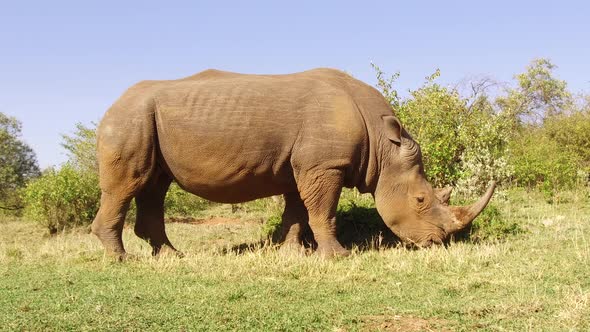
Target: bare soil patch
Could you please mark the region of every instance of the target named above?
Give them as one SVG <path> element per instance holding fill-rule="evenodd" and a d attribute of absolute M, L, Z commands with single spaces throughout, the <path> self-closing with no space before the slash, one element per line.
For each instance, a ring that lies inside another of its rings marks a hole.
<path fill-rule="evenodd" d="M 364 331 L 400 331 L 407 332 L 430 331 L 452 331 L 447 326 L 446 328 L 447 322 L 440 319 L 426 319 L 412 316 L 390 315 L 374 315 L 372 316 L 367 316 L 363 318 L 364 325 L 363 328 Z"/>
<path fill-rule="evenodd" d="M 238 218 L 233 218 L 214 216 L 216 217 L 204 218 L 180 217 L 171 217 L 166 219 L 167 222 L 176 223 L 183 223 L 201 225 L 215 225 L 238 224 L 243 224 L 251 222 L 251 221 Z"/>

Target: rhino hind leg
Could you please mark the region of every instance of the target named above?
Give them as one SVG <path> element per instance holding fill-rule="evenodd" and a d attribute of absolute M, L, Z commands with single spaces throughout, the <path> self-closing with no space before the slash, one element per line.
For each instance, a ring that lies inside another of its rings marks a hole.
<path fill-rule="evenodd" d="M 343 184 L 343 173 L 341 170 L 331 169 L 324 171 L 310 171 L 302 175 L 298 182 L 299 191 L 309 216 L 309 225 L 313 233 L 315 241 L 317 242 L 317 253 L 321 256 L 329 258 L 339 256 L 346 256 L 350 254 L 350 251 L 344 248 L 337 239 L 336 234 L 336 214 L 337 206 Z"/>
<path fill-rule="evenodd" d="M 122 234 L 126 215 L 131 199 L 149 183 L 153 176 L 156 164 L 155 159 L 156 153 L 154 145 L 153 118 L 147 115 L 143 118 L 139 117 L 128 119 L 120 114 L 121 110 L 116 108 L 109 111 L 102 120 L 97 132 L 98 158 L 101 195 L 100 207 L 91 227 L 92 231 L 101 241 L 107 254 L 112 254 L 120 259 L 125 258 L 125 251 L 122 238 Z M 133 130 L 129 130 L 133 124 Z"/>
<path fill-rule="evenodd" d="M 304 231 L 308 226 L 308 212 L 298 192 L 284 193 L 285 207 L 282 218 L 280 241 L 282 243 L 281 250 L 286 251 L 293 249 L 297 251 L 303 249 L 302 236 Z"/>
<path fill-rule="evenodd" d="M 172 180 L 169 176 L 161 171 L 156 171 L 150 182 L 135 196 L 137 208 L 136 222 L 134 230 L 136 235 L 149 243 L 152 248 L 152 255 L 157 255 L 165 248 L 170 249 L 178 255 L 182 257 L 182 254 L 176 250 L 169 240 L 165 231 L 164 216 L 164 200 L 168 189 Z"/>
<path fill-rule="evenodd" d="M 131 196 L 115 192 L 116 193 L 108 192 L 103 190 L 101 194 L 100 207 L 91 227 L 92 233 L 98 237 L 102 243 L 108 255 L 114 256 L 119 260 L 123 259 L 126 255 L 122 239 L 122 233 L 124 224 L 124 220 L 131 200 Z"/>
<path fill-rule="evenodd" d="M 126 255 L 123 243 L 122 236 L 125 218 L 131 201 L 137 189 L 145 181 L 143 176 L 127 163 L 120 163 L 120 154 L 116 151 L 103 147 L 99 149 L 100 154 L 99 163 L 99 167 L 101 194 L 100 207 L 94 220 L 91 226 L 92 233 L 96 235 L 102 243 L 106 253 L 122 260 Z"/>

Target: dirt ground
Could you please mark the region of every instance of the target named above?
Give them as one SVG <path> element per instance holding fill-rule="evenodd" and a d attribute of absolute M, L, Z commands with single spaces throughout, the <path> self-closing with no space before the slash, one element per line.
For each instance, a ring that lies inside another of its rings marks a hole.
<path fill-rule="evenodd" d="M 363 322 L 365 323 L 364 328 L 367 331 L 382 331 L 407 332 L 430 331 L 452 331 L 446 327 L 445 329 L 446 321 L 439 319 L 427 319 L 409 316 L 393 315 L 377 315 L 371 316 L 364 317 Z"/>

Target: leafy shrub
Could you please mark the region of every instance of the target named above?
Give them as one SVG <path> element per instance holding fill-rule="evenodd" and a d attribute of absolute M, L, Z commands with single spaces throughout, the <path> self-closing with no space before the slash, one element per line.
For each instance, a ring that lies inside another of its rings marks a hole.
<path fill-rule="evenodd" d="M 69 164 L 65 164 L 59 170 L 51 169 L 46 170 L 41 176 L 27 185 L 23 194 L 26 206 L 25 215 L 47 228 L 51 234 L 65 229 L 90 224 L 98 210 L 100 195 L 97 175 L 92 172 L 83 172 Z"/>
<path fill-rule="evenodd" d="M 548 198 L 554 198 L 557 192 L 590 183 L 590 98 L 582 96 L 578 103 L 567 89 L 566 82 L 555 77 L 553 71 L 556 67 L 548 59 L 534 59 L 524 72 L 515 76 L 515 86 L 506 87 L 492 98 L 485 90 L 495 85 L 488 79 L 470 83 L 470 97 L 462 96 L 456 88 L 444 87 L 434 82 L 440 74 L 439 70 L 428 77 L 422 87 L 410 92 L 410 97 L 401 98 L 394 85 L 400 74 L 395 74 L 388 79 L 376 65 L 377 85 L 403 124 L 421 146 L 426 175 L 433 186 L 455 185 L 459 188 L 455 192 L 465 197 L 474 197 L 482 192 L 490 181 L 542 190 Z"/>
<path fill-rule="evenodd" d="M 494 109 L 492 104 L 484 94 L 471 99 L 462 97 L 457 90 L 441 86 L 434 81 L 441 75 L 439 71 L 426 78 L 424 85 L 418 89 L 410 92 L 410 97 L 401 99 L 393 86 L 400 73 L 394 74 L 391 78 L 385 79 L 383 73 L 377 66 L 373 65 L 377 73 L 378 86 L 406 129 L 421 146 L 425 170 L 428 180 L 436 187 L 459 184 L 461 188 L 467 188 L 465 194 L 480 194 L 491 180 L 502 181 L 512 174 L 504 156 L 510 134 L 507 128 L 507 121 Z"/>
<path fill-rule="evenodd" d="M 509 151 L 509 160 L 514 169 L 514 180 L 517 185 L 532 188 L 538 188 L 542 190 L 548 198 L 553 196 L 556 191 L 566 189 L 572 188 L 577 184 L 579 166 L 581 163 L 581 159 L 577 154 L 570 150 L 566 149 L 554 140 L 548 137 L 540 130 L 531 130 L 515 138 L 511 143 Z"/>
<path fill-rule="evenodd" d="M 483 193 L 493 180 L 500 183 L 504 182 L 512 176 L 513 170 L 506 155 L 507 148 L 512 135 L 511 129 L 503 114 L 496 114 L 486 98 L 481 98 L 472 105 L 474 105 L 463 120 L 460 140 L 464 147 L 460 159 L 461 175 L 456 183 L 457 187 L 456 194 L 466 197 L 475 197 Z"/>
<path fill-rule="evenodd" d="M 235 204 L 232 205 L 232 212 L 240 215 L 259 218 L 263 220 L 261 232 L 263 237 L 275 242 L 279 242 L 281 234 L 282 215 L 285 206 L 284 199 L 279 196 L 273 196 L 243 203 Z"/>
<path fill-rule="evenodd" d="M 273 242 L 278 242 L 280 239 L 281 233 L 280 235 L 281 230 L 282 220 L 282 213 L 275 212 L 266 219 L 262 226 L 262 234 L 264 238 L 272 239 Z"/>
<path fill-rule="evenodd" d="M 489 203 L 488 205 L 472 223 L 471 227 L 461 232 L 454 237 L 460 240 L 467 240 L 475 242 L 486 241 L 492 241 L 503 240 L 513 235 L 521 233 L 525 230 L 517 223 L 504 217 L 498 207 L 494 203 Z"/>
<path fill-rule="evenodd" d="M 166 195 L 165 202 L 166 217 L 180 217 L 193 216 L 203 209 L 207 208 L 210 203 L 206 200 L 185 191 L 179 187 L 176 183 L 172 183 Z"/>
<path fill-rule="evenodd" d="M 96 147 L 97 143 L 96 127 L 96 123 L 93 123 L 88 127 L 81 123 L 77 123 L 75 131 L 71 135 L 66 134 L 62 135 L 62 147 L 66 150 L 68 157 L 68 161 L 77 168 L 88 171 L 98 172 L 98 166 L 97 151 Z"/>
<path fill-rule="evenodd" d="M 580 184 L 587 184 L 590 179 L 590 108 L 588 109 L 574 112 L 570 114 L 561 114 L 547 119 L 544 124 L 543 130 L 545 135 L 550 139 L 555 141 L 561 150 L 567 150 L 579 157 L 581 167 L 578 171 L 578 178 L 583 182 Z"/>
<path fill-rule="evenodd" d="M 411 98 L 405 100 L 395 112 L 402 123 L 420 145 L 422 151 L 426 174 L 430 181 L 436 186 L 442 186 L 455 183 L 460 178 L 460 157 L 464 147 L 460 139 L 462 119 L 464 117 L 465 103 L 456 92 L 434 83 L 433 80 L 438 76 L 438 72 L 430 77 L 428 82 L 421 88 L 411 92 Z"/>

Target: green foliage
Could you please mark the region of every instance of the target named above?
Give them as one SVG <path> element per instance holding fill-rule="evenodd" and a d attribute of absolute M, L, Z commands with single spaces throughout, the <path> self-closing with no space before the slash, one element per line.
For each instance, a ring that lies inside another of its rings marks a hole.
<path fill-rule="evenodd" d="M 534 59 L 529 66 L 527 66 L 526 71 L 515 76 L 518 84 L 516 88 L 508 89 L 506 96 L 501 96 L 497 98 L 497 102 L 502 111 L 511 117 L 515 124 L 530 123 L 542 123 L 545 118 L 560 114 L 573 106 L 573 100 L 571 94 L 567 89 L 567 85 L 565 81 L 555 78 L 553 72 L 556 67 L 549 59 Z"/>
<path fill-rule="evenodd" d="M 89 171 L 98 172 L 98 168 L 96 142 L 96 124 L 92 123 L 92 127 L 88 127 L 80 123 L 76 123 L 76 129 L 72 135 L 62 135 L 63 140 L 62 145 L 66 150 L 71 164 L 80 169 Z"/>
<path fill-rule="evenodd" d="M 185 191 L 179 187 L 176 183 L 172 183 L 166 195 L 165 202 L 166 215 L 169 217 L 177 217 L 192 216 L 204 209 L 209 205 L 209 202 L 192 194 Z"/>
<path fill-rule="evenodd" d="M 571 188 L 580 183 L 579 179 L 587 176 L 590 163 L 590 118 L 587 111 L 577 109 L 571 94 L 567 89 L 566 82 L 555 78 L 553 72 L 556 67 L 547 59 L 535 59 L 525 72 L 515 76 L 518 83 L 517 87 L 507 91 L 507 96 L 497 97 L 497 104 L 503 115 L 513 123 L 515 133 L 511 140 L 507 154 L 514 171 L 513 181 L 518 185 L 533 188 L 540 188 L 548 198 L 553 197 L 558 191 Z"/>
<path fill-rule="evenodd" d="M 40 174 L 35 155 L 32 149 L 20 139 L 21 133 L 21 123 L 16 119 L 0 112 L 0 206 L 11 209 L 19 207 L 21 204 L 18 194 L 18 190 L 23 187 L 30 179 L 34 178 Z"/>
<path fill-rule="evenodd" d="M 250 217 L 254 217 L 263 220 L 262 228 L 261 231 L 263 238 L 272 240 L 274 242 L 279 242 L 282 219 L 282 215 L 284 208 L 284 199 L 279 196 L 274 196 L 238 204 L 232 204 L 232 215 L 238 213 Z"/>
<path fill-rule="evenodd" d="M 456 183 L 458 188 L 457 193 L 464 196 L 471 197 L 477 196 L 484 191 L 492 181 L 505 182 L 513 175 L 513 167 L 509 163 L 506 153 L 512 133 L 507 121 L 503 115 L 495 113 L 487 99 L 478 102 L 478 107 L 473 107 L 469 115 L 464 120 L 462 126 L 467 129 L 461 131 L 461 141 L 464 147 L 460 163 L 460 177 Z"/>
<path fill-rule="evenodd" d="M 427 176 L 435 186 L 442 186 L 456 182 L 460 176 L 460 157 L 465 148 L 460 139 L 463 119 L 466 115 L 466 107 L 456 91 L 451 91 L 429 80 L 424 87 L 411 92 L 411 98 L 405 101 L 395 112 L 406 128 L 420 144 Z M 433 78 L 438 76 L 438 73 Z"/>
<path fill-rule="evenodd" d="M 555 140 L 550 138 L 540 129 L 530 129 L 529 131 L 517 136 L 511 141 L 511 145 L 509 151 L 509 159 L 514 168 L 514 180 L 518 186 L 522 186 L 540 189 L 549 197 L 553 196 L 557 190 L 572 188 L 577 182 L 577 176 L 581 159 L 577 154 L 570 150 L 563 147 Z"/>
<path fill-rule="evenodd" d="M 423 86 L 416 90 L 410 92 L 410 97 L 402 99 L 393 87 L 399 73 L 386 80 L 382 71 L 374 65 L 377 72 L 378 86 L 404 126 L 421 147 L 427 177 L 434 186 L 440 187 L 464 182 L 469 185 L 470 193 L 477 193 L 483 190 L 491 180 L 501 181 L 509 176 L 510 170 L 503 156 L 509 135 L 505 119 L 494 110 L 491 103 L 485 95 L 474 95 L 472 100 L 462 97 L 456 89 L 449 89 L 434 82 L 441 75 L 438 70 L 427 78 Z"/>
<path fill-rule="evenodd" d="M 505 240 L 511 236 L 524 232 L 524 230 L 521 225 L 513 219 L 507 218 L 505 217 L 497 205 L 493 203 L 489 203 L 488 205 L 473 222 L 470 228 L 456 235 L 456 238 L 463 240 L 468 240 L 473 242 L 490 241 L 500 241 Z"/>
<path fill-rule="evenodd" d="M 282 213 L 277 212 L 277 213 L 272 214 L 267 218 L 263 224 L 261 231 L 264 238 L 272 239 L 274 242 L 278 242 L 280 237 L 281 228 L 282 220 Z"/>
<path fill-rule="evenodd" d="M 46 170 L 42 176 L 29 183 L 24 191 L 24 199 L 26 204 L 25 215 L 43 225 L 51 234 L 65 229 L 89 224 L 93 219 L 98 209 L 100 193 L 98 185 L 98 178 L 95 173 L 82 171 L 69 164 L 65 164 L 59 170 L 51 169 Z"/>
<path fill-rule="evenodd" d="M 580 157 L 586 172 L 590 171 L 590 108 L 572 112 L 571 114 L 560 114 L 546 119 L 543 128 L 545 136 L 549 139 L 555 141 L 561 150 L 565 149 Z"/>
<path fill-rule="evenodd" d="M 590 97 L 584 95 L 577 105 L 565 82 L 554 77 L 555 66 L 548 59 L 536 59 L 521 73 L 515 76 L 516 86 L 493 98 L 489 96 L 486 89 L 493 85 L 488 78 L 480 82 L 471 82 L 472 95 L 465 97 L 456 90 L 441 86 L 434 81 L 440 75 L 439 71 L 428 77 L 423 86 L 414 91 L 406 98 L 401 98 L 394 87 L 399 72 L 387 80 L 380 68 L 374 65 L 377 75 L 377 85 L 391 105 L 403 124 L 421 146 L 426 174 L 433 186 L 458 185 L 460 194 L 471 196 L 481 193 L 491 180 L 528 187 L 541 188 L 549 198 L 557 192 L 588 181 L 590 172 Z"/>
<path fill-rule="evenodd" d="M 94 128 L 90 128 L 78 123 L 74 135 L 63 135 L 63 141 L 62 145 L 67 151 L 70 160 L 64 165 L 57 169 L 52 168 L 44 171 L 41 177 L 30 183 L 22 193 L 26 204 L 25 213 L 28 217 L 38 222 L 48 229 L 51 234 L 69 228 L 90 224 L 98 210 L 100 195 L 96 154 L 96 136 Z"/>

